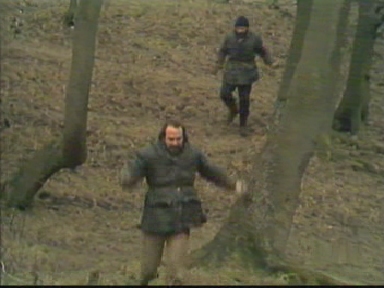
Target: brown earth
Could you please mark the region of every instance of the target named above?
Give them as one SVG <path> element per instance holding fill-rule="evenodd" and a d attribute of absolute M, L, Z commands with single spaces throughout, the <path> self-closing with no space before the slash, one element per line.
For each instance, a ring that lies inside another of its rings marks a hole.
<path fill-rule="evenodd" d="M 112 0 L 101 15 L 93 83 L 90 96 L 88 124 L 88 161 L 75 171 L 64 170 L 52 177 L 41 191 L 32 211 L 20 212 L 2 208 L 2 261 L 3 283 L 24 285 L 32 283 L 35 273 L 40 284 L 85 284 L 88 271 L 100 270 L 102 284 L 123 284 L 137 277 L 139 266 L 140 231 L 135 227 L 139 222 L 145 188 L 144 184 L 132 194 L 123 193 L 118 184 L 119 169 L 131 153 L 156 137 L 159 127 L 166 117 L 178 116 L 185 122 L 193 143 L 201 147 L 214 162 L 228 168 L 231 174 L 239 175 L 250 167 L 251 156 L 263 145 L 268 121 L 271 115 L 293 27 L 295 8 L 293 1 L 284 1 L 279 9 L 271 9 L 260 1 L 245 3 L 218 4 L 208 0 L 170 1 Z M 289 245 L 289 253 L 299 263 L 356 283 L 382 284 L 384 280 L 384 225 L 383 202 L 384 180 L 383 91 L 382 57 L 377 57 L 372 78 L 372 112 L 370 125 L 364 129 L 358 139 L 336 134 L 313 159 L 303 181 L 300 207 L 295 218 Z M 3 25 L 2 33 L 1 108 L 1 154 L 2 180 L 9 178 L 16 169 L 38 149 L 61 133 L 65 90 L 68 79 L 71 54 L 71 31 L 63 28 L 60 21 L 70 1 L 2 1 Z M 236 123 L 229 127 L 224 126 L 225 109 L 217 97 L 221 79 L 210 74 L 215 58 L 215 50 L 225 33 L 230 30 L 234 19 L 241 14 L 249 16 L 253 28 L 260 32 L 266 44 L 281 63 L 278 69 L 267 68 L 259 61 L 263 77 L 253 88 L 250 124 L 256 133 L 248 138 L 239 137 Z M 231 261 L 224 267 L 210 270 L 202 268 L 189 271 L 189 283 L 210 285 L 263 284 L 287 284 L 294 275 L 269 276 L 243 268 L 237 261 Z M 236 196 L 199 179 L 196 184 L 208 211 L 209 222 L 202 228 L 192 232 L 192 250 L 211 240 L 222 224 Z M 13 16 L 23 20 L 21 32 L 14 37 L 9 27 Z M 163 285 L 163 273 L 155 283 Z M 380 42 L 376 51 L 384 51 Z M 17 7 L 24 7 L 21 15 Z"/>

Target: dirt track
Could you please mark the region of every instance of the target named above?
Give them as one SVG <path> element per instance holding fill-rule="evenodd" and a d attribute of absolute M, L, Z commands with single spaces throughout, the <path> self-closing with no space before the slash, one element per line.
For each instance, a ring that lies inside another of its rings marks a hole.
<path fill-rule="evenodd" d="M 250 167 L 250 153 L 258 151 L 265 139 L 265 126 L 272 112 L 282 67 L 274 70 L 259 64 L 264 77 L 253 88 L 250 124 L 255 132 L 252 137 L 242 138 L 238 136 L 236 123 L 230 127 L 224 126 L 225 109 L 218 99 L 219 78 L 208 74 L 215 57 L 214 51 L 225 33 L 231 28 L 233 19 L 242 14 L 249 16 L 252 24 L 263 36 L 266 43 L 283 65 L 294 18 L 286 15 L 295 10 L 288 0 L 282 8 L 283 12 L 258 5 L 240 4 L 226 5 L 212 4 L 208 1 L 185 1 L 181 6 L 167 0 L 160 6 L 155 3 L 144 5 L 139 1 L 121 1 L 115 0 L 101 14 L 96 61 L 89 108 L 88 162 L 75 172 L 63 171 L 54 176 L 43 189 L 52 196 L 47 199 L 37 199 L 35 208 L 24 216 L 18 213 L 13 219 L 10 211 L 4 211 L 2 238 L 7 272 L 24 281 L 30 281 L 29 271 L 37 270 L 43 283 L 76 284 L 85 282 L 86 271 L 101 270 L 103 284 L 121 284 L 137 276 L 140 234 L 136 226 L 139 220 L 145 185 L 132 195 L 122 193 L 117 181 L 120 167 L 130 153 L 154 138 L 165 117 L 180 116 L 187 126 L 192 142 L 203 148 L 215 162 L 228 168 L 231 173 L 239 175 Z M 380 284 L 384 282 L 384 231 L 383 227 L 384 155 L 371 151 L 372 143 L 383 141 L 382 129 L 384 125 L 382 115 L 383 100 L 375 93 L 372 108 L 372 125 L 362 133 L 362 138 L 356 144 L 367 149 L 356 149 L 350 140 L 334 145 L 331 160 L 314 159 L 304 181 L 301 206 L 298 210 L 290 242 L 290 252 L 296 260 L 339 277 L 363 283 Z M 70 31 L 63 31 L 59 20 L 66 7 L 66 2 L 58 1 L 54 5 L 49 2 L 25 9 L 23 32 L 3 48 L 1 81 L 5 88 L 2 92 L 2 119 L 8 118 L 12 126 L 2 131 L 2 178 L 9 177 L 24 158 L 53 138 L 60 135 L 65 89 L 68 79 L 71 52 L 70 47 Z M 209 212 L 209 223 L 203 228 L 192 233 L 192 249 L 196 248 L 212 238 L 226 217 L 235 196 L 198 179 L 197 186 Z M 281 279 L 271 279 L 265 276 L 252 275 L 234 263 L 217 272 L 200 270 L 191 271 L 191 284 L 286 283 Z M 361 161 L 375 163 L 378 173 L 359 171 Z M 383 75 L 378 75 L 373 83 L 373 92 L 381 88 L 375 84 L 383 83 Z M 382 60 L 375 65 L 383 66 Z"/>

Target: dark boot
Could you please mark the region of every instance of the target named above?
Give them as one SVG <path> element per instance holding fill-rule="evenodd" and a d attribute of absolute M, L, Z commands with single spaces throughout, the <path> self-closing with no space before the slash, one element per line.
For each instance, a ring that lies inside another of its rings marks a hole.
<path fill-rule="evenodd" d="M 242 115 L 240 115 L 240 131 L 239 131 L 241 136 L 244 137 L 245 137 L 249 136 L 251 131 L 250 130 L 247 124 L 247 117 L 246 117 Z"/>
<path fill-rule="evenodd" d="M 238 114 L 239 113 L 237 104 L 234 100 L 229 106 L 228 104 L 228 112 L 227 121 L 227 125 L 231 124 L 235 118 Z"/>
<path fill-rule="evenodd" d="M 241 126 L 240 129 L 239 134 L 241 135 L 239 136 L 246 137 L 247 137 L 251 135 L 251 132 L 249 128 L 245 126 Z"/>

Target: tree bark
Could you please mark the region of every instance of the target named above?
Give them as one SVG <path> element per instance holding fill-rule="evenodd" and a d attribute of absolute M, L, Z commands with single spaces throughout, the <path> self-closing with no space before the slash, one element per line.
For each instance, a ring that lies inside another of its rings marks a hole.
<path fill-rule="evenodd" d="M 353 0 L 344 0 L 343 4 L 340 10 L 339 20 L 337 28 L 337 34 L 338 36 L 336 41 L 336 47 L 339 47 L 339 49 L 335 49 L 331 59 L 331 62 L 334 68 L 332 68 L 336 70 L 340 69 L 341 62 L 342 58 L 342 50 L 346 48 L 348 35 L 347 34 L 347 30 L 348 22 L 351 6 Z M 341 84 L 340 81 L 340 73 L 336 73 L 336 77 L 335 82 Z M 344 80 L 342 83 L 344 84 Z"/>
<path fill-rule="evenodd" d="M 339 104 L 335 113 L 333 127 L 336 131 L 349 132 L 353 135 L 358 134 L 362 120 L 367 121 L 369 111 L 370 91 L 369 82 L 370 78 L 369 75 L 373 54 L 373 50 L 375 38 L 377 20 L 374 16 L 373 9 L 376 1 L 369 1 L 359 0 L 359 15 L 357 29 L 353 46 L 349 72 L 346 89 L 343 97 Z"/>
<path fill-rule="evenodd" d="M 286 101 L 288 96 L 287 92 L 296 68 L 300 60 L 305 34 L 309 24 L 312 0 L 297 0 L 297 15 L 294 29 L 288 53 L 287 63 L 284 72 L 279 89 L 277 99 L 277 106 Z M 342 48 L 346 43 L 345 29 L 348 24 L 348 17 L 352 0 L 345 0 L 343 7 L 340 11 L 340 18 L 338 26 L 339 33 L 345 33 L 338 38 L 338 45 Z M 335 67 L 339 67 L 340 55 L 334 55 L 334 61 L 333 62 Z M 335 52 L 340 54 L 340 48 Z"/>
<path fill-rule="evenodd" d="M 339 22 L 341 10 L 344 2 L 340 0 L 313 0 L 311 11 L 311 16 L 303 43 L 302 54 L 288 89 L 288 100 L 282 116 L 282 120 L 275 128 L 271 130 L 262 153 L 256 156 L 252 173 L 249 177 L 249 191 L 238 200 L 231 209 L 229 218 L 212 241 L 192 255 L 192 265 L 198 263 L 212 264 L 216 261 L 222 262 L 232 254 L 238 254 L 246 261 L 261 268 L 288 267 L 293 271 L 306 271 L 306 269 L 293 266 L 286 259 L 285 250 L 291 227 L 293 216 L 297 208 L 301 187 L 301 182 L 303 174 L 313 153 L 315 144 L 320 134 L 327 132 L 331 129 L 334 108 L 337 101 L 335 76 L 339 71 L 332 62 L 339 53 L 340 45 L 337 39 L 342 35 L 335 24 Z M 314 275 L 318 275 L 319 279 L 325 276 L 312 271 Z"/>
<path fill-rule="evenodd" d="M 75 167 L 84 163 L 87 157 L 86 140 L 86 132 L 88 105 L 88 98 L 92 80 L 96 42 L 97 26 L 102 3 L 102 0 L 80 0 L 79 8 L 76 27 L 74 33 L 72 53 L 72 59 L 69 83 L 65 103 L 63 143 L 63 157 L 67 162 L 68 166 Z"/>
<path fill-rule="evenodd" d="M 66 167 L 62 157 L 60 144 L 52 142 L 34 154 L 32 159 L 26 162 L 10 181 L 4 184 L 3 189 L 5 189 L 9 206 L 24 209 L 31 204 L 36 193 L 53 174 Z"/>
<path fill-rule="evenodd" d="M 74 168 L 79 165 L 83 164 L 86 159 L 86 134 L 87 114 L 88 96 L 91 84 L 97 33 L 98 19 L 100 13 L 102 0 L 81 0 L 78 13 L 78 23 L 75 28 L 72 52 L 72 60 L 70 76 L 65 102 L 65 113 L 63 139 L 55 141 L 35 153 L 32 158 L 24 163 L 20 169 L 11 180 L 2 185 L 2 194 L 6 194 L 8 206 L 24 209 L 30 206 L 36 193 L 53 174 L 64 168 Z"/>
<path fill-rule="evenodd" d="M 311 9 L 313 0 L 297 0 L 297 9 L 295 25 L 292 35 L 290 45 L 288 52 L 288 56 L 284 72 L 279 89 L 277 98 L 277 102 L 283 102 L 287 100 L 287 92 L 296 68 L 300 60 L 305 34 L 309 25 Z"/>

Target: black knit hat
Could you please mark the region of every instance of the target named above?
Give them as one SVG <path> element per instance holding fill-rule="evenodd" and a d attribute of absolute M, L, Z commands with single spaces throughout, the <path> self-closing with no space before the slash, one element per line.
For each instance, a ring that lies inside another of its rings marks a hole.
<path fill-rule="evenodd" d="M 235 25 L 235 27 L 249 27 L 249 21 L 245 16 L 241 16 L 237 18 Z"/>

